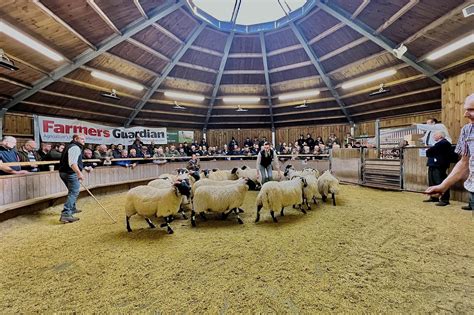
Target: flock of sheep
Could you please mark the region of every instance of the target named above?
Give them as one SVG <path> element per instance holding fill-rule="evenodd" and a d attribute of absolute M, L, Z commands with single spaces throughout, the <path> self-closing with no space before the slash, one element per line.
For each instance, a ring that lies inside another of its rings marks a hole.
<path fill-rule="evenodd" d="M 190 172 L 185 169 L 177 169 L 177 174 L 163 174 L 157 179 L 150 182 L 145 186 L 138 186 L 132 189 L 127 193 L 125 207 L 127 232 L 131 232 L 130 217 L 136 214 L 143 216 L 151 229 L 156 227 L 150 219 L 153 216 L 165 218 L 160 227 L 166 227 L 169 234 L 174 233 L 170 225 L 175 215 L 180 214 L 186 219 L 186 212 L 191 212 L 191 226 L 196 227 L 196 214 L 206 221 L 205 212 L 220 213 L 224 220 L 233 212 L 239 224 L 244 224 L 239 215 L 247 191 L 260 189 L 256 199 L 257 214 L 255 222 L 260 221 L 260 212 L 262 208 L 269 210 L 274 222 L 278 222 L 275 216 L 275 211 L 280 211 L 280 215 L 284 217 L 284 208 L 288 206 L 300 209 L 304 214 L 310 207 L 309 202 L 317 203 L 317 197 L 321 197 L 325 203 L 330 193 L 336 206 L 335 195 L 339 190 L 339 181 L 327 170 L 319 177 L 319 170 L 308 168 L 298 172 L 289 164 L 280 179 L 277 171 L 273 173 L 275 181 L 270 181 L 260 185 L 256 170 L 244 166 L 230 170 L 207 170 L 199 172 Z"/>

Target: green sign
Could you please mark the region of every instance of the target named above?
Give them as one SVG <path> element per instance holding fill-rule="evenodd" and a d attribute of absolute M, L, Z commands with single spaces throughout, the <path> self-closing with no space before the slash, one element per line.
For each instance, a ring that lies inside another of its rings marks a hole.
<path fill-rule="evenodd" d="M 178 143 L 178 131 L 176 130 L 167 130 L 167 142 L 170 143 Z"/>

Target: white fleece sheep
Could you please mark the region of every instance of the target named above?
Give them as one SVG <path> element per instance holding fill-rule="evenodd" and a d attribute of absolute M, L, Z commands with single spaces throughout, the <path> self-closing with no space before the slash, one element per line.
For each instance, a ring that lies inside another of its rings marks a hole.
<path fill-rule="evenodd" d="M 301 171 L 297 171 L 291 164 L 289 164 L 285 167 L 285 170 L 284 174 L 285 178 L 290 179 L 296 176 L 300 176 L 313 175 L 317 178 L 319 177 L 319 171 L 315 169 L 309 168 L 305 168 Z"/>
<path fill-rule="evenodd" d="M 191 216 L 191 220 L 192 226 L 196 226 L 195 214 L 198 213 L 201 217 L 205 218 L 204 214 L 206 211 L 213 212 L 222 213 L 223 218 L 225 218 L 233 211 L 237 216 L 238 223 L 243 225 L 243 221 L 240 218 L 239 211 L 244 201 L 246 193 L 249 188 L 245 179 L 240 179 L 231 185 L 207 186 L 201 186 L 196 189 L 193 200 L 193 210 Z"/>
<path fill-rule="evenodd" d="M 309 201 L 313 201 L 313 203 L 317 204 L 317 200 L 316 197 L 319 196 L 318 184 L 318 180 L 314 174 L 308 174 L 302 177 L 306 178 L 307 186 L 308 187 L 304 187 L 303 190 L 304 198 L 304 202 L 308 210 L 312 208 L 309 205 Z"/>
<path fill-rule="evenodd" d="M 172 187 L 174 182 L 172 179 L 168 178 L 160 178 L 149 182 L 147 185 L 150 186 L 160 189 L 168 188 Z M 180 207 L 180 211 L 179 211 L 184 219 L 187 219 L 185 212 L 193 210 L 192 209 L 192 208 L 190 200 L 191 199 L 183 195 Z M 180 175 L 176 178 L 179 179 L 189 179 L 190 181 L 191 186 L 192 184 L 191 175 L 190 177 L 181 175 Z"/>
<path fill-rule="evenodd" d="M 160 225 L 160 227 L 166 227 L 169 234 L 174 233 L 169 224 L 172 220 L 172 216 L 178 213 L 180 209 L 180 205 L 182 200 L 182 195 L 190 195 L 190 186 L 185 182 L 178 182 L 171 187 L 160 189 L 150 186 L 138 186 L 129 190 L 126 196 L 125 208 L 127 232 L 132 232 L 129 220 L 131 216 L 138 213 L 139 215 L 143 216 L 151 228 L 156 228 L 149 218 L 155 215 L 158 217 L 162 217 L 165 219 L 165 223 Z"/>
<path fill-rule="evenodd" d="M 270 211 L 274 222 L 278 222 L 274 215 L 274 211 L 280 210 L 281 216 L 284 216 L 284 208 L 288 206 L 294 206 L 298 205 L 301 206 L 303 202 L 303 190 L 307 185 L 306 180 L 301 177 L 297 177 L 291 180 L 278 182 L 274 181 L 266 182 L 262 187 L 256 199 L 257 211 L 256 223 L 260 220 L 260 210 L 264 207 Z M 300 206 L 300 210 L 304 213 L 307 212 Z"/>
<path fill-rule="evenodd" d="M 205 186 L 226 186 L 235 184 L 238 182 L 235 180 L 214 180 L 206 178 L 205 178 L 198 181 L 193 185 L 192 190 L 192 194 L 194 197 L 195 192 L 198 187 Z"/>
<path fill-rule="evenodd" d="M 237 179 L 237 175 L 230 170 L 219 170 L 209 173 L 208 178 L 214 180 L 235 180 Z"/>
<path fill-rule="evenodd" d="M 319 192 L 322 197 L 323 202 L 326 202 L 328 194 L 332 194 L 333 203 L 334 207 L 336 204 L 335 195 L 338 194 L 340 188 L 339 184 L 339 180 L 331 174 L 329 170 L 326 170 L 318 179 L 318 188 Z"/>

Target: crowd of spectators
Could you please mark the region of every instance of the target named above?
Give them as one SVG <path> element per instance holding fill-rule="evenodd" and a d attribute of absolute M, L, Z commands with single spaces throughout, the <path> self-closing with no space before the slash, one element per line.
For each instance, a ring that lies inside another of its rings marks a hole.
<path fill-rule="evenodd" d="M 250 159 L 258 154 L 264 142 L 268 141 L 266 137 L 247 138 L 240 144 L 233 136 L 229 142 L 221 147 L 209 146 L 205 139 L 194 143 L 181 143 L 177 145 L 160 145 L 153 143 L 146 145 L 138 138 L 128 147 L 123 145 L 85 144 L 83 152 L 84 166 L 87 172 L 100 165 L 116 165 L 133 168 L 140 163 L 154 163 L 159 164 L 166 163 L 170 158 L 191 157 L 195 158 L 229 156 L 228 159 Z M 32 140 L 27 140 L 23 146 L 16 148 L 16 138 L 9 136 L 5 136 L 0 147 L 0 175 L 11 174 L 21 174 L 27 172 L 45 171 L 50 170 L 49 165 L 35 165 L 34 163 L 40 161 L 58 161 L 65 147 L 64 143 L 42 143 L 38 149 L 36 142 Z M 329 148 L 341 148 L 341 142 L 333 133 L 325 141 L 320 137 L 312 138 L 309 133 L 306 138 L 302 135 L 292 143 L 280 143 L 274 147 L 278 155 L 288 155 L 280 159 L 297 159 L 320 158 L 329 153 Z M 7 166 L 1 164 L 10 162 L 31 162 L 30 166 Z M 345 147 L 353 147 L 355 142 L 345 139 Z M 151 160 L 136 160 L 135 158 L 141 159 L 146 158 Z M 98 160 L 91 162 L 86 160 Z"/>

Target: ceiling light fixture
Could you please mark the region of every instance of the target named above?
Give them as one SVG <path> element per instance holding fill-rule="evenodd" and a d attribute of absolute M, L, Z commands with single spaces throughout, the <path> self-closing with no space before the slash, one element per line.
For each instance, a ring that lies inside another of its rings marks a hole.
<path fill-rule="evenodd" d="M 249 109 L 245 109 L 240 106 L 242 105 L 238 105 L 238 108 L 235 110 L 238 112 L 247 112 L 248 110 Z"/>
<path fill-rule="evenodd" d="M 178 103 L 179 102 L 174 101 L 175 106 L 174 104 L 173 109 L 178 110 L 185 110 L 187 109 Z"/>
<path fill-rule="evenodd" d="M 394 48 L 393 51 L 394 56 L 396 56 L 400 60 L 407 51 L 408 50 L 406 46 L 402 43 L 398 48 Z"/>
<path fill-rule="evenodd" d="M 14 63 L 5 53 L 3 49 L 0 49 L 0 67 L 2 67 L 12 71 L 15 71 L 19 69 Z"/>
<path fill-rule="evenodd" d="M 306 91 L 301 91 L 284 94 L 283 94 L 278 97 L 280 101 L 292 100 L 301 99 L 306 99 L 310 97 L 314 97 L 320 94 L 320 91 L 318 90 L 304 90 Z"/>
<path fill-rule="evenodd" d="M 474 4 L 470 5 L 466 7 L 462 10 L 463 14 L 464 17 L 466 18 L 472 15 L 474 15 Z"/>
<path fill-rule="evenodd" d="M 440 49 L 439 49 L 432 53 L 427 56 L 426 59 L 432 61 L 444 56 L 452 52 L 470 44 L 474 44 L 474 34 L 471 34 L 454 42 Z"/>
<path fill-rule="evenodd" d="M 303 104 L 301 104 L 294 107 L 299 109 L 300 108 L 305 108 L 309 107 L 307 105 L 307 100 L 304 100 Z"/>
<path fill-rule="evenodd" d="M 164 93 L 165 97 L 187 101 L 189 101 L 202 102 L 205 98 L 204 96 L 200 95 L 185 93 L 177 91 L 165 91 Z"/>
<path fill-rule="evenodd" d="M 119 98 L 116 93 L 117 93 L 115 89 L 111 89 L 111 92 L 103 92 L 102 91 L 101 96 L 112 99 L 116 100 L 120 100 L 120 96 Z"/>
<path fill-rule="evenodd" d="M 64 60 L 63 56 L 49 48 L 45 45 L 34 39 L 30 36 L 16 29 L 12 26 L 0 19 L 0 32 L 4 33 L 13 39 L 33 49 L 47 57 L 57 62 Z"/>
<path fill-rule="evenodd" d="M 144 87 L 140 84 L 133 82 L 129 80 L 123 79 L 119 77 L 103 72 L 95 70 L 90 73 L 93 77 L 119 85 L 135 90 L 139 91 L 143 90 Z"/>
<path fill-rule="evenodd" d="M 344 89 L 348 89 L 357 86 L 361 85 L 374 81 L 387 77 L 394 75 L 397 71 L 394 69 L 391 69 L 387 70 L 370 75 L 353 80 L 347 82 L 342 84 L 341 87 Z"/>
<path fill-rule="evenodd" d="M 256 103 L 260 101 L 260 99 L 259 97 L 247 96 L 237 96 L 233 97 L 225 97 L 223 98 L 223 102 L 228 103 L 236 103 L 249 104 Z"/>

